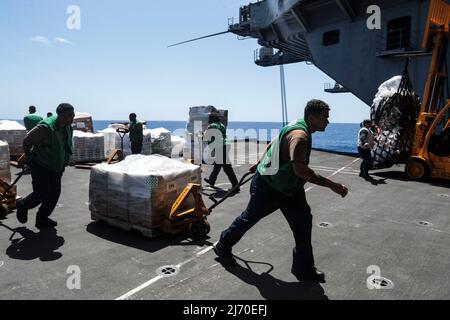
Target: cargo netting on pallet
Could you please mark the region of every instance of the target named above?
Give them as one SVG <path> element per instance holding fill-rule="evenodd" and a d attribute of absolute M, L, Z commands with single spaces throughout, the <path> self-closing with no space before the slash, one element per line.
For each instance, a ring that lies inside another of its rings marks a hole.
<path fill-rule="evenodd" d="M 372 168 L 375 169 L 387 168 L 393 165 L 405 162 L 411 154 L 413 142 L 415 134 L 415 126 L 419 114 L 420 108 L 418 96 L 414 92 L 413 87 L 408 72 L 408 64 L 407 62 L 397 92 L 391 96 L 383 98 L 378 105 L 374 103 L 371 108 L 371 120 L 377 127 L 375 131 L 375 144 L 372 150 L 372 157 L 373 159 Z"/>

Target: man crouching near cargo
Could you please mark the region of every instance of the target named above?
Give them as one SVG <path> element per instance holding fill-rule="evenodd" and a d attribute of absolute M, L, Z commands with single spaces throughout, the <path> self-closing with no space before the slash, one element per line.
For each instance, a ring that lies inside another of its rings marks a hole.
<path fill-rule="evenodd" d="M 36 217 L 36 222 L 35 226 L 38 228 L 55 227 L 57 222 L 49 218 L 57 204 L 61 191 L 61 179 L 66 166 L 69 164 L 70 155 L 72 154 L 72 140 L 73 130 L 71 125 L 74 118 L 74 108 L 70 104 L 62 103 L 57 108 L 57 117 L 53 116 L 42 121 L 26 135 L 23 142 L 23 146 L 26 157 L 26 161 L 30 166 L 31 171 L 33 192 L 26 197 L 17 202 L 17 219 L 23 224 L 27 222 L 28 210 L 34 208 L 40 204 Z"/>
<path fill-rule="evenodd" d="M 311 211 L 305 196 L 304 184 L 308 182 L 329 188 L 343 197 L 347 196 L 348 190 L 346 186 L 334 182 L 314 172 L 309 166 L 309 161 L 312 143 L 311 134 L 317 131 L 324 131 L 328 124 L 329 112 L 330 108 L 325 102 L 318 100 L 312 100 L 307 103 L 304 114 L 304 119 L 300 119 L 283 128 L 277 138 L 272 141 L 269 145 L 262 159 L 249 170 L 256 173 L 252 181 L 250 189 L 251 198 L 245 211 L 233 221 L 230 227 L 221 233 L 220 239 L 213 247 L 223 267 L 231 267 L 237 264 L 232 254 L 232 247 L 241 239 L 243 235 L 261 219 L 280 209 L 288 222 L 295 239 L 295 246 L 293 252 L 293 261 L 291 272 L 300 280 L 308 280 L 318 282 L 325 282 L 325 274 L 315 267 L 311 241 L 312 221 Z"/>

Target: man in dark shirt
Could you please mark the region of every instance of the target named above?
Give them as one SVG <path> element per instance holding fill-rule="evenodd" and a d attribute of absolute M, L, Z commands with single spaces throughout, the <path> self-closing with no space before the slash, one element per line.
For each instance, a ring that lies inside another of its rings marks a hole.
<path fill-rule="evenodd" d="M 23 199 L 17 201 L 17 217 L 20 223 L 26 223 L 28 219 L 28 210 L 40 206 L 36 216 L 36 228 L 53 227 L 57 225 L 56 221 L 49 218 L 57 204 L 61 191 L 61 179 L 66 166 L 69 164 L 70 155 L 72 154 L 72 136 L 73 132 L 71 124 L 74 118 L 74 108 L 70 104 L 64 103 L 58 106 L 57 111 L 57 117 L 51 117 L 44 120 L 31 130 L 24 138 L 23 145 L 26 160 L 30 166 L 32 179 L 33 192 Z"/>
<path fill-rule="evenodd" d="M 315 267 L 311 238 L 312 226 L 312 218 L 311 209 L 307 202 L 304 188 L 304 184 L 308 182 L 328 188 L 343 197 L 347 196 L 348 188 L 342 184 L 334 182 L 314 172 L 309 165 L 309 161 L 312 145 L 312 134 L 317 131 L 322 132 L 327 127 L 330 107 L 324 102 L 319 100 L 310 100 L 306 106 L 304 118 L 291 123 L 284 127 L 277 138 L 270 143 L 263 157 L 250 171 L 256 173 L 251 184 L 250 191 L 251 198 L 245 211 L 225 230 L 221 234 L 219 241 L 214 244 L 213 248 L 223 266 L 232 267 L 238 264 L 232 254 L 232 247 L 259 221 L 273 212 L 279 209 L 285 217 L 294 235 L 295 242 L 291 272 L 300 280 L 309 280 L 317 282 L 325 282 L 325 274 Z"/>
<path fill-rule="evenodd" d="M 142 152 L 143 136 L 143 125 L 141 122 L 137 121 L 136 117 L 137 117 L 135 113 L 131 113 L 129 116 L 130 123 L 129 126 L 129 135 L 131 144 L 131 148 L 132 154 L 139 154 Z"/>

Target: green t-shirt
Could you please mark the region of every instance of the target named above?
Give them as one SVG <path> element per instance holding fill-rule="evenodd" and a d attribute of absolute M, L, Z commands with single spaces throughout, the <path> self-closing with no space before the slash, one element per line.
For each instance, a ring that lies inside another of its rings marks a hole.
<path fill-rule="evenodd" d="M 30 114 L 24 117 L 24 124 L 27 130 L 27 131 L 31 131 L 39 122 L 43 120 L 43 118 L 37 115 L 33 114 Z"/>
<path fill-rule="evenodd" d="M 50 144 L 45 143 L 35 144 L 31 150 L 31 160 L 51 171 L 59 173 L 64 171 L 65 167 L 69 164 L 70 156 L 72 153 L 72 144 L 73 130 L 71 126 L 59 128 L 56 127 L 57 117 L 53 116 L 42 121 L 40 125 L 44 126 L 49 130 L 51 138 Z M 62 138 L 58 139 L 58 134 Z"/>
<path fill-rule="evenodd" d="M 291 196 L 295 194 L 299 189 L 303 187 L 306 182 L 295 174 L 292 164 L 290 161 L 284 163 L 280 163 L 281 155 L 281 143 L 283 138 L 290 132 L 294 130 L 301 130 L 309 134 L 308 146 L 306 151 L 307 155 L 307 163 L 309 163 L 309 157 L 310 157 L 312 141 L 310 132 L 307 123 L 302 119 L 300 119 L 290 124 L 282 129 L 279 135 L 264 156 L 257 168 L 263 179 L 274 189 L 286 195 Z"/>
<path fill-rule="evenodd" d="M 130 132 L 129 133 L 131 142 L 138 142 L 143 140 L 143 124 L 140 122 L 136 120 L 131 122 L 129 128 Z"/>
<path fill-rule="evenodd" d="M 218 122 L 214 122 L 216 123 L 211 123 L 207 128 L 207 130 L 211 129 L 215 129 L 220 131 L 222 135 L 222 140 L 224 145 L 227 144 L 226 130 L 225 126 L 222 123 Z M 212 143 L 214 140 L 212 139 L 208 141 L 208 145 Z"/>

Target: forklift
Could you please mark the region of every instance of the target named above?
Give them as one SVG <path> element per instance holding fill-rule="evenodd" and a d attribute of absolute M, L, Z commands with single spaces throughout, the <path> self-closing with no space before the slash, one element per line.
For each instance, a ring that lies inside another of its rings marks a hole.
<path fill-rule="evenodd" d="M 419 180 L 429 178 L 450 180 L 450 92 L 447 71 L 447 54 L 450 37 L 449 27 L 450 19 L 450 5 L 441 0 L 431 0 L 422 47 L 426 49 L 432 49 L 432 55 L 428 78 L 426 83 L 419 116 L 416 125 L 415 135 L 413 143 L 412 153 L 406 163 L 405 172 L 410 179 Z"/>

